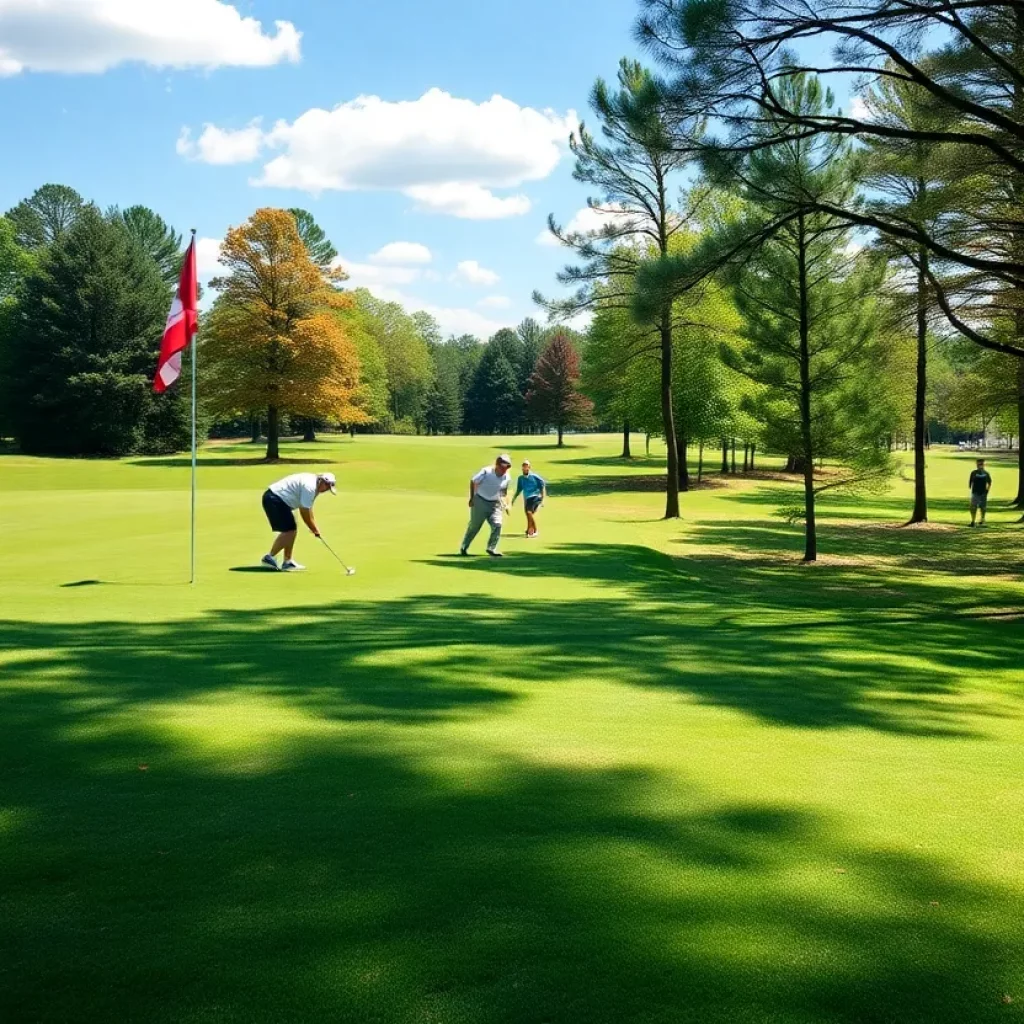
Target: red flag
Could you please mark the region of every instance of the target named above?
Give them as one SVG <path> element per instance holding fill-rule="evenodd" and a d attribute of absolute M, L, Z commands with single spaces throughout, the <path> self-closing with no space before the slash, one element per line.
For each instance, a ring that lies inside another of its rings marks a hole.
<path fill-rule="evenodd" d="M 166 324 L 153 389 L 158 393 L 162 393 L 176 381 L 181 373 L 182 352 L 187 348 L 198 329 L 198 306 L 195 240 L 194 235 L 185 255 L 177 296 L 174 300 Z"/>

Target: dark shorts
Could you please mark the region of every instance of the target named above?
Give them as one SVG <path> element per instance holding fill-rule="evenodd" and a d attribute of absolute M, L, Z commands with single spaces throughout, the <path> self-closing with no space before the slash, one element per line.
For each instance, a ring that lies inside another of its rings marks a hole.
<path fill-rule="evenodd" d="M 288 506 L 285 501 L 268 489 L 263 493 L 262 505 L 272 530 L 279 533 L 297 531 L 297 523 L 293 512 Z"/>
<path fill-rule="evenodd" d="M 526 511 L 532 514 L 537 512 L 541 506 L 542 502 L 542 498 L 538 497 L 525 499 L 525 505 Z"/>
<path fill-rule="evenodd" d="M 971 507 L 987 511 L 987 493 L 979 494 L 972 493 L 971 500 Z"/>

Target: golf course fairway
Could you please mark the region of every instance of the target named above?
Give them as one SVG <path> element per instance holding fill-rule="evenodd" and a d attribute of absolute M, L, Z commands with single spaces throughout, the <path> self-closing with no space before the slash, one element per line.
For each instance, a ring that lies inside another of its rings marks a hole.
<path fill-rule="evenodd" d="M 259 446 L 214 444 L 200 452 L 197 584 L 188 586 L 189 459 L 47 460 L 0 454 L 0 521 L 9 544 L 0 601 L 0 1021 L 270 1024 L 963 1024 L 1024 1021 L 1024 527 L 1005 505 L 1016 489 L 1016 452 L 989 455 L 994 484 L 987 528 L 966 529 L 970 453 L 933 450 L 929 462 L 932 523 L 905 530 L 913 484 L 901 477 L 883 494 L 822 500 L 818 565 L 801 565 L 802 529 L 777 513 L 799 501 L 799 483 L 766 457 L 753 475 L 722 476 L 711 450 L 705 486 L 682 496 L 683 520 L 662 522 L 662 450 L 624 462 L 615 436 L 496 438 L 359 437 L 283 445 L 284 465 L 263 465 Z M 551 488 L 537 540 L 526 541 L 521 503 L 507 522 L 502 559 L 455 557 L 466 521 L 468 477 L 502 451 L 530 459 Z M 304 469 L 337 472 L 340 495 L 316 501 L 323 535 L 357 574 L 351 577 L 304 531 L 294 554 L 309 570 L 298 575 L 257 571 L 270 542 L 259 496 L 277 478 Z"/>

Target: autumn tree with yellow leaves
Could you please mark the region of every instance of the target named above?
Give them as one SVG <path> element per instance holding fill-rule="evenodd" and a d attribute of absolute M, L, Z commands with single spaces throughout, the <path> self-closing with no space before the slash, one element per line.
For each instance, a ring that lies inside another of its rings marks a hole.
<path fill-rule="evenodd" d="M 204 319 L 200 356 L 206 405 L 211 413 L 229 415 L 244 411 L 266 410 L 268 461 L 278 459 L 281 414 L 359 424 L 369 420 L 360 400 L 360 365 L 357 351 L 334 311 L 352 301 L 332 286 L 345 276 L 339 271 L 326 272 L 313 262 L 290 211 L 267 208 L 257 210 L 245 225 L 228 231 L 219 258 L 226 271 L 211 284 L 221 292 L 209 316 Z"/>

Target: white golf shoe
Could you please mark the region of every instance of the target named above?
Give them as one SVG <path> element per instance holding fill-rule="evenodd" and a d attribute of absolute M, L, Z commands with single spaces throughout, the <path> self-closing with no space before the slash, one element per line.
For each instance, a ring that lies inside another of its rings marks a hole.
<path fill-rule="evenodd" d="M 265 554 L 261 560 L 261 565 L 274 571 L 280 571 L 280 568 L 275 558 L 269 554 Z"/>
<path fill-rule="evenodd" d="M 288 560 L 283 563 L 281 570 L 287 572 L 298 572 L 303 571 L 307 568 L 293 560 Z"/>

